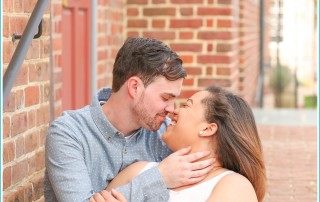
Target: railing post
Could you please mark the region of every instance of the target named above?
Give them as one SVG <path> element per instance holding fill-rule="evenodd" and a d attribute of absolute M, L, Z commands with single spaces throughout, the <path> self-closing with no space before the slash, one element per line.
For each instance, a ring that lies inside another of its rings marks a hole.
<path fill-rule="evenodd" d="M 48 4 L 49 0 L 38 0 L 32 13 L 24 31 L 15 51 L 10 61 L 6 71 L 4 75 L 3 82 L 3 103 L 5 104 L 8 96 L 12 88 L 14 82 L 16 78 L 23 63 L 26 54 L 33 39 L 36 30 L 42 18 L 44 12 Z"/>

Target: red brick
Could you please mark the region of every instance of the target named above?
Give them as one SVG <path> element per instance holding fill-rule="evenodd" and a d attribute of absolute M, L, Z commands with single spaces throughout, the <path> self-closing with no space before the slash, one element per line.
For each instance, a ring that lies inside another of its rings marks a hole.
<path fill-rule="evenodd" d="M 183 84 L 183 86 L 193 86 L 194 84 L 194 79 L 193 78 L 191 79 L 186 79 L 188 78 L 184 79 Z"/>
<path fill-rule="evenodd" d="M 182 16 L 192 16 L 193 14 L 193 8 L 180 8 L 180 12 Z"/>
<path fill-rule="evenodd" d="M 185 69 L 187 73 L 187 75 L 201 75 L 202 73 L 202 71 L 200 67 L 185 67 Z"/>
<path fill-rule="evenodd" d="M 208 52 L 212 52 L 213 50 L 213 45 L 212 44 L 208 44 L 207 46 L 207 50 Z"/>
<path fill-rule="evenodd" d="M 41 199 L 42 195 L 43 197 L 44 191 L 44 185 L 43 187 L 44 181 L 44 175 L 38 175 L 33 178 L 32 178 L 31 182 L 33 186 L 32 199 L 33 201 L 37 201 L 37 200 Z"/>
<path fill-rule="evenodd" d="M 143 11 L 143 15 L 146 16 L 175 16 L 176 12 L 176 9 L 174 8 L 144 8 Z"/>
<path fill-rule="evenodd" d="M 230 36 L 232 36 L 230 32 L 220 31 L 200 31 L 198 34 L 198 39 L 211 40 L 229 40 L 233 37 Z"/>
<path fill-rule="evenodd" d="M 1 11 L 6 12 L 12 12 L 13 8 L 13 1 L 11 0 L 2 0 L 4 1 L 0 1 L 2 2 L 3 10 Z"/>
<path fill-rule="evenodd" d="M 233 22 L 230 20 L 218 19 L 217 24 L 218 28 L 225 28 L 232 27 Z"/>
<path fill-rule="evenodd" d="M 47 134 L 48 126 L 44 126 L 46 127 L 42 127 L 39 133 L 39 138 L 40 146 L 43 145 L 45 145 L 46 136 Z"/>
<path fill-rule="evenodd" d="M 194 94 L 198 92 L 198 90 L 183 90 L 180 95 L 179 97 L 182 98 L 188 98 L 192 96 Z"/>
<path fill-rule="evenodd" d="M 198 80 L 198 86 L 201 87 L 205 87 L 215 84 L 213 85 L 218 85 L 224 87 L 230 87 L 231 85 L 231 81 L 228 79 L 206 79 L 202 78 Z"/>
<path fill-rule="evenodd" d="M 25 16 L 16 16 L 11 18 L 10 23 L 11 31 L 16 34 L 21 35 L 25 29 L 26 26 L 28 21 L 29 17 Z M 17 43 L 18 43 L 18 41 L 14 42 Z"/>
<path fill-rule="evenodd" d="M 212 75 L 213 73 L 213 68 L 211 67 L 206 67 L 206 75 Z"/>
<path fill-rule="evenodd" d="M 155 28 L 164 28 L 165 26 L 165 20 L 155 19 L 153 20 L 152 21 L 152 27 Z"/>
<path fill-rule="evenodd" d="M 161 4 L 166 3 L 166 0 L 152 0 L 152 4 Z"/>
<path fill-rule="evenodd" d="M 48 81 L 50 78 L 50 73 L 49 62 L 39 62 L 41 63 L 33 64 L 29 64 L 29 82 L 35 82 L 44 81 Z"/>
<path fill-rule="evenodd" d="M 25 135 L 25 152 L 28 153 L 29 153 L 35 150 L 39 147 L 39 131 L 34 131 L 30 133 Z"/>
<path fill-rule="evenodd" d="M 179 38 L 182 39 L 192 39 L 193 38 L 193 34 L 195 33 L 191 32 L 183 32 L 183 31 L 179 33 Z"/>
<path fill-rule="evenodd" d="M 3 169 L 3 190 L 5 190 L 9 187 L 11 186 L 11 174 L 12 176 L 11 170 L 11 166 L 9 166 Z"/>
<path fill-rule="evenodd" d="M 152 38 L 156 38 L 160 40 L 170 40 L 175 39 L 175 32 L 171 31 L 157 31 L 151 32 L 151 31 L 149 32 L 143 32 L 143 36 L 146 37 Z"/>
<path fill-rule="evenodd" d="M 40 98 L 39 86 L 27 86 L 29 87 L 25 88 L 25 106 L 27 107 L 33 105 L 39 104 Z"/>
<path fill-rule="evenodd" d="M 3 143 L 3 165 L 9 162 L 14 160 L 15 156 L 15 146 L 13 141 L 11 141 Z"/>
<path fill-rule="evenodd" d="M 17 86 L 26 85 L 28 81 L 28 68 L 26 64 L 23 64 L 19 71 L 19 72 L 15 80 L 14 85 L 15 86 Z"/>
<path fill-rule="evenodd" d="M 127 22 L 128 26 L 127 24 L 128 28 L 146 28 L 147 26 L 147 20 L 142 20 L 144 19 L 139 20 L 135 19 L 137 20 L 130 20 L 130 18 Z"/>
<path fill-rule="evenodd" d="M 26 112 L 22 112 L 13 115 L 11 121 L 12 119 L 11 132 L 11 136 L 14 136 L 23 132 L 27 130 L 27 114 Z"/>
<path fill-rule="evenodd" d="M 57 37 L 58 38 L 53 37 L 52 42 L 52 47 L 53 51 L 60 51 L 62 48 L 62 39 Z"/>
<path fill-rule="evenodd" d="M 188 20 L 180 19 L 174 19 L 170 20 L 170 28 L 200 28 L 202 25 L 202 20 L 198 19 L 192 19 Z"/>
<path fill-rule="evenodd" d="M 37 126 L 44 125 L 44 124 L 48 124 L 50 120 L 49 118 L 50 116 L 50 112 L 49 105 L 47 104 L 45 105 L 41 105 L 39 109 L 37 109 Z"/>
<path fill-rule="evenodd" d="M 128 8 L 127 11 L 127 16 L 138 16 L 139 14 L 139 10 L 136 8 Z"/>
<path fill-rule="evenodd" d="M 24 136 L 19 136 L 15 141 L 16 148 L 15 149 L 16 154 L 16 158 L 18 158 L 25 154 L 25 140 Z"/>
<path fill-rule="evenodd" d="M 50 29 L 51 23 L 50 25 L 51 21 L 50 23 L 50 17 L 43 17 L 42 20 L 42 36 L 49 36 L 50 34 Z"/>
<path fill-rule="evenodd" d="M 28 1 L 23 1 L 25 2 L 24 7 L 25 12 L 30 13 L 33 11 L 35 6 L 37 2 L 37 0 L 26 0 Z"/>
<path fill-rule="evenodd" d="M 48 82 L 46 85 L 45 83 L 42 87 L 41 85 L 41 102 L 46 102 L 50 100 L 50 85 Z"/>
<path fill-rule="evenodd" d="M 3 139 L 8 138 L 6 137 L 10 137 L 11 128 L 10 127 L 11 123 L 10 122 L 10 118 L 8 117 L 3 117 Z"/>
<path fill-rule="evenodd" d="M 16 93 L 15 100 L 16 110 L 17 110 L 21 109 L 25 107 L 24 102 L 25 99 L 24 92 L 23 90 L 17 90 Z"/>
<path fill-rule="evenodd" d="M 218 0 L 218 4 L 222 4 L 227 5 L 232 4 L 232 0 Z"/>
<path fill-rule="evenodd" d="M 5 104 L 3 108 L 4 110 L 4 112 L 13 112 L 15 109 L 15 96 L 16 96 L 15 92 L 10 92 L 10 93 L 7 98 L 7 100 L 4 100 Z"/>
<path fill-rule="evenodd" d="M 197 9 L 199 10 L 198 11 L 197 14 L 201 16 L 203 15 L 204 16 L 214 15 L 225 16 L 231 16 L 232 14 L 232 10 L 229 8 L 208 8 L 201 7 Z"/>
<path fill-rule="evenodd" d="M 230 56 L 214 55 L 199 55 L 197 59 L 198 63 L 203 64 L 211 63 L 218 64 L 228 64 L 232 61 L 231 60 Z"/>
<path fill-rule="evenodd" d="M 25 1 L 15 0 L 14 0 L 13 4 L 13 8 L 14 12 L 18 13 L 21 12 L 19 13 L 23 12 L 24 8 L 22 7 L 24 7 L 24 3 L 23 2 Z"/>
<path fill-rule="evenodd" d="M 17 163 L 12 166 L 12 184 L 16 184 L 17 183 L 29 175 L 27 175 L 28 173 L 28 165 L 27 160 L 21 160 L 23 161 L 15 162 Z"/>
<path fill-rule="evenodd" d="M 9 63 L 13 54 L 13 43 L 10 41 L 3 41 L 3 64 Z"/>
<path fill-rule="evenodd" d="M 193 56 L 191 55 L 180 55 L 180 57 L 182 60 L 184 64 L 193 63 Z"/>
<path fill-rule="evenodd" d="M 183 44 L 173 43 L 175 44 L 170 44 L 170 46 L 174 51 L 179 52 L 187 51 L 190 52 L 201 52 L 202 50 L 202 44 Z"/>
<path fill-rule="evenodd" d="M 206 23 L 207 21 L 207 27 L 211 27 L 209 28 L 213 27 L 213 20 L 211 19 L 207 19 Z"/>
<path fill-rule="evenodd" d="M 3 33 L 2 33 L 4 38 L 7 37 L 9 37 L 10 36 L 9 29 L 10 31 L 9 26 L 9 17 L 6 15 L 2 15 L 3 19 L 3 23 L 2 30 L 3 28 Z"/>
<path fill-rule="evenodd" d="M 37 113 L 36 109 L 31 109 L 33 110 L 28 111 L 28 128 L 30 129 L 36 126 L 36 111 Z"/>
<path fill-rule="evenodd" d="M 176 4 L 202 4 L 204 0 L 171 0 L 171 3 Z"/>
<path fill-rule="evenodd" d="M 218 75 L 225 76 L 231 75 L 231 69 L 229 68 L 220 68 L 218 67 L 216 71 L 217 76 Z"/>
<path fill-rule="evenodd" d="M 230 44 L 222 43 L 218 43 L 217 46 L 217 52 L 221 52 L 221 53 L 225 52 L 229 52 L 232 51 L 232 45 Z"/>
<path fill-rule="evenodd" d="M 147 4 L 148 2 L 148 0 L 128 0 L 127 3 L 128 5 L 133 4 Z"/>
<path fill-rule="evenodd" d="M 40 57 L 43 58 L 49 58 L 50 56 L 50 40 L 41 40 L 41 41 L 40 45 L 41 49 Z"/>
<path fill-rule="evenodd" d="M 26 58 L 27 60 L 32 59 L 39 59 L 40 57 L 40 41 L 38 40 L 33 40 L 30 45 L 27 53 Z"/>

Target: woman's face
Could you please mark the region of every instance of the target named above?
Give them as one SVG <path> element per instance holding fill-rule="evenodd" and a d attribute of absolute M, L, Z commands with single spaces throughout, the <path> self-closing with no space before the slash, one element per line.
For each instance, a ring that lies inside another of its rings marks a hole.
<path fill-rule="evenodd" d="M 191 145 L 195 143 L 199 137 L 199 132 L 205 129 L 208 123 L 205 120 L 205 106 L 200 102 L 210 94 L 206 91 L 201 91 L 196 93 L 191 97 L 178 109 L 176 109 L 174 115 L 170 118 L 172 118 L 172 122 L 167 128 L 166 132 L 163 134 L 162 139 L 168 146 L 171 150 L 176 151 L 180 149 Z"/>

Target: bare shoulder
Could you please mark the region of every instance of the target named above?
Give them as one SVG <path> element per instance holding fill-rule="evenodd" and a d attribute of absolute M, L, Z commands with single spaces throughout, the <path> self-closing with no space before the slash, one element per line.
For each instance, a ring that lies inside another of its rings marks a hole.
<path fill-rule="evenodd" d="M 235 201 L 240 202 L 258 202 L 257 197 L 254 189 L 250 181 L 245 177 L 241 175 L 236 173 L 232 173 L 225 176 L 219 180 L 219 181 L 213 189 L 208 201 L 216 201 L 231 202 Z"/>

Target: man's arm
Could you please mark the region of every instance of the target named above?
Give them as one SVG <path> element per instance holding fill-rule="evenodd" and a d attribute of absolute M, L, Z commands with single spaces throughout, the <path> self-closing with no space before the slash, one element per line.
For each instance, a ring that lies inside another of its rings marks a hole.
<path fill-rule="evenodd" d="M 63 123 L 55 121 L 57 122 L 52 123 L 48 130 L 48 133 L 46 139 L 46 167 L 48 174 L 49 179 L 53 190 L 58 201 L 87 201 L 94 194 L 93 189 L 91 184 L 91 180 L 86 166 L 84 160 L 83 152 L 80 143 L 70 134 L 75 133 L 68 126 Z"/>

